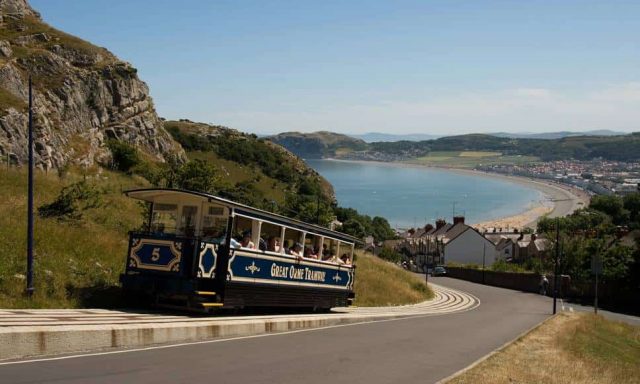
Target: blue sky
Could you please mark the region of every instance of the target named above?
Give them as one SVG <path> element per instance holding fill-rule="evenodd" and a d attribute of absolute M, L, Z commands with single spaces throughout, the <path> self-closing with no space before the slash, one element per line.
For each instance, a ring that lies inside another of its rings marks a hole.
<path fill-rule="evenodd" d="M 346 1 L 62 0 L 30 0 L 49 24 L 105 47 L 138 68 L 140 77 L 149 84 L 159 115 L 168 118 L 182 118 L 225 125 L 245 131 L 261 133 L 326 130 L 348 133 L 378 132 L 443 134 L 504 131 L 519 132 L 604 129 L 640 132 L 640 1 Z"/>

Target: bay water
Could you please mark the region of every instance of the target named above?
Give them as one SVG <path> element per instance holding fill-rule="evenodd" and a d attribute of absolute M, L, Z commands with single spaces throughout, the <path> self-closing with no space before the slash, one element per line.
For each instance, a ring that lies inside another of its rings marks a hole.
<path fill-rule="evenodd" d="M 466 222 L 470 224 L 515 215 L 527 210 L 545 198 L 541 192 L 534 188 L 504 179 L 443 169 L 391 164 L 308 159 L 307 164 L 316 170 L 333 185 L 339 205 L 357 209 L 360 213 L 385 217 L 394 228 L 408 228 L 435 222 L 436 218 L 442 217 L 451 223 L 453 214 L 465 216 Z"/>

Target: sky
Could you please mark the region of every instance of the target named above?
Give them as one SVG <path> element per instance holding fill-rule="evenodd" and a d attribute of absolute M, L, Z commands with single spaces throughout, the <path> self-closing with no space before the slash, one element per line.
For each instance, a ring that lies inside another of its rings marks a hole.
<path fill-rule="evenodd" d="M 629 132 L 640 129 L 640 1 L 536 1 L 426 1 L 357 1 L 305 1 L 105 0 L 29 0 L 50 25 L 105 47 L 137 68 L 140 77 L 148 84 L 159 115 L 169 119 L 183 118 L 228 126 L 247 132 L 266 134 L 288 131 L 308 132 L 323 130 L 352 134 L 372 132 L 450 135 L 477 132 L 539 132 L 605 129 Z"/>

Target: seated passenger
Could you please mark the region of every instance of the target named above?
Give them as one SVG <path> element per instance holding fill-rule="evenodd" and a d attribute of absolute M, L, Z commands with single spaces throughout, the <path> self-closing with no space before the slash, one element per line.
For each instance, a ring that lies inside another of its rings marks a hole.
<path fill-rule="evenodd" d="M 341 264 L 350 264 L 349 256 L 345 253 L 338 259 L 338 263 Z"/>
<path fill-rule="evenodd" d="M 318 258 L 317 254 L 314 253 L 312 248 L 310 247 L 305 247 L 304 250 L 304 257 L 307 258 L 316 259 Z"/>
<path fill-rule="evenodd" d="M 272 236 L 268 238 L 267 249 L 267 251 L 273 252 L 277 252 L 279 253 L 281 249 L 279 244 L 279 240 L 276 236 Z"/>
<path fill-rule="evenodd" d="M 302 250 L 303 248 L 301 243 L 297 242 L 289 249 L 289 254 L 293 255 L 294 256 L 302 256 Z"/>
<path fill-rule="evenodd" d="M 247 231 L 243 233 L 242 239 L 240 243 L 241 243 L 241 247 L 245 248 L 254 249 L 255 249 L 255 245 L 251 240 L 251 232 L 249 231 Z"/>
<path fill-rule="evenodd" d="M 258 249 L 263 252 L 266 251 L 267 247 L 266 241 L 261 237 L 259 240 Z"/>

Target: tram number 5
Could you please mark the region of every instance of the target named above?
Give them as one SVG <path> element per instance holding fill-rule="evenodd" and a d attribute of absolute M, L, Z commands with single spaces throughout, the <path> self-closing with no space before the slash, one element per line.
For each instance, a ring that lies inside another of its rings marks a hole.
<path fill-rule="evenodd" d="M 151 261 L 156 262 L 160 259 L 160 248 L 154 248 L 151 255 Z"/>

